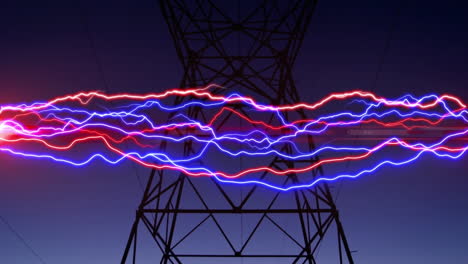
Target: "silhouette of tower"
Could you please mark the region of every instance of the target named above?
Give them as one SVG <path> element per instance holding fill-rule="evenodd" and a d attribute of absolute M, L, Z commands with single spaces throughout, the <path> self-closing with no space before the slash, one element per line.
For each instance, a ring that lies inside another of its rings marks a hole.
<path fill-rule="evenodd" d="M 136 215 L 121 263 L 135 263 L 140 260 L 147 261 L 150 255 L 156 252 L 161 263 L 219 263 L 227 258 L 242 258 L 242 261 L 260 263 L 353 263 L 352 255 L 329 187 L 325 182 L 309 189 L 298 189 L 287 192 L 280 192 L 257 186 L 224 185 L 211 178 L 191 178 L 180 173 L 152 170 Z M 199 87 L 215 83 L 225 88 L 210 91 L 217 93 L 237 91 L 269 105 L 292 104 L 300 101 L 293 79 L 292 70 L 316 4 L 315 0 L 277 0 L 221 1 L 216 5 L 212 0 L 159 0 L 160 7 L 167 24 L 184 71 L 180 87 Z M 290 160 L 274 157 L 267 163 L 270 167 L 280 169 L 292 168 L 318 162 L 318 157 L 301 160 Z M 302 181 L 304 177 L 312 178 L 323 173 L 320 166 L 305 176 L 292 173 L 284 176 L 284 183 Z M 193 105 L 186 115 L 203 120 L 203 109 Z M 307 118 L 301 109 L 287 115 L 288 120 L 294 117 Z M 194 152 L 192 142 L 187 142 L 183 150 L 187 155 Z M 307 144 L 311 150 L 315 149 L 313 138 L 307 135 Z M 227 114 L 217 129 L 227 124 L 232 116 Z M 291 146 L 285 143 L 281 150 L 292 153 Z M 175 99 L 178 104 L 191 98 L 180 97 Z M 239 167 L 255 160 L 240 160 Z M 266 172 L 258 176 L 264 179 L 272 176 Z M 239 107 L 239 111 L 248 116 L 249 112 Z M 168 146 L 163 143 L 162 150 Z"/>

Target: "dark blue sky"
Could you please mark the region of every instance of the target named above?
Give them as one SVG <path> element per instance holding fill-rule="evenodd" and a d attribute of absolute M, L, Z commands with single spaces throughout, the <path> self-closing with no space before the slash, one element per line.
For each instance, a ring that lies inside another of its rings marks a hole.
<path fill-rule="evenodd" d="M 76 91 L 104 89 L 103 76 L 111 92 L 131 91 L 136 92 L 160 91 L 178 86 L 182 72 L 166 28 L 155 1 L 137 0 L 133 1 L 95 1 L 83 2 L 61 1 L 3 1 L 0 8 L 0 103 L 42 100 Z M 394 97 L 409 92 L 419 95 L 430 92 L 453 93 L 468 101 L 468 35 L 468 7 L 453 1 L 410 1 L 402 7 L 400 16 L 395 19 L 396 9 L 401 5 L 399 1 L 332 1 L 319 2 L 295 69 L 297 84 L 303 99 L 313 101 L 331 92 L 355 89 L 371 89 L 392 22 L 396 21 L 394 31 L 375 90 L 380 95 Z M 129 162 L 113 167 L 99 163 L 80 169 L 43 161 L 19 159 L 0 154 L 0 213 L 47 263 L 117 263 L 120 259 L 141 193 L 137 177 L 144 182 L 148 171 Z M 357 263 L 468 263 L 468 196 L 467 157 L 456 161 L 438 160 L 428 157 L 404 168 L 388 168 L 355 181 L 342 181 L 338 202 L 343 223 Z M 4 224 L 0 222 L 0 263 L 40 263 Z M 87 13 L 89 27 L 104 74 L 99 73 L 83 20 L 84 9 Z"/>

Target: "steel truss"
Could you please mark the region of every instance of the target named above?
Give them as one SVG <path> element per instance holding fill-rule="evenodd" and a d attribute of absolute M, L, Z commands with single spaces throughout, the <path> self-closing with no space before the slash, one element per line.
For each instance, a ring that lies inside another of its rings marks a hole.
<path fill-rule="evenodd" d="M 210 259 L 216 263 L 227 258 L 255 258 L 256 263 L 262 259 L 277 263 L 353 263 L 352 255 L 329 186 L 324 183 L 310 189 L 300 189 L 288 192 L 279 192 L 256 186 L 241 187 L 221 184 L 212 178 L 196 179 L 172 172 L 153 170 L 150 175 L 122 258 L 122 263 L 133 263 L 143 258 L 138 255 L 142 233 L 147 233 L 160 252 L 160 263 L 209 263 Z M 160 0 L 159 3 L 184 71 L 181 87 L 198 87 L 213 83 L 223 87 L 211 91 L 215 93 L 224 93 L 235 90 L 269 104 L 292 104 L 300 101 L 293 79 L 292 68 L 295 62 L 307 28 L 316 5 L 315 0 L 269 1 L 245 1 L 249 7 L 234 7 L 216 6 L 211 0 Z M 317 162 L 319 157 L 293 161 L 275 157 L 269 163 L 270 167 L 280 169 L 292 168 Z M 199 107 L 192 107 L 187 112 L 188 116 L 206 121 L 204 110 Z M 302 182 L 301 175 L 289 174 L 282 184 Z M 192 142 L 186 142 L 183 153 L 188 154 L 195 152 Z M 307 114 L 299 110 L 289 114 L 288 118 L 296 117 L 305 118 Z M 307 176 L 309 180 L 323 173 L 320 166 Z M 228 113 L 216 129 L 221 129 L 232 117 Z M 307 144 L 310 149 L 315 149 L 313 138 L 308 135 Z M 282 148 L 284 152 L 292 153 L 291 145 L 285 144 Z M 322 257 L 319 253 L 324 251 L 323 247 L 328 247 L 326 252 L 333 252 Z M 265 172 L 258 177 L 265 179 L 272 176 Z M 191 99 L 179 97 L 175 104 Z M 248 117 L 249 113 L 239 106 L 239 110 Z M 168 146 L 163 143 L 162 150 Z M 241 17 L 239 13 L 248 14 Z"/>

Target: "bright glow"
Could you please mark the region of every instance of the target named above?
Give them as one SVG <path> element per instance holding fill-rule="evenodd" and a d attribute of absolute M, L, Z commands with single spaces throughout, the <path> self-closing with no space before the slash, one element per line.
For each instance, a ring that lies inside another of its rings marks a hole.
<path fill-rule="evenodd" d="M 14 130 L 13 129 L 6 125 L 1 121 L 0 122 L 0 141 L 3 140 L 5 140 L 9 138 L 14 134 Z"/>

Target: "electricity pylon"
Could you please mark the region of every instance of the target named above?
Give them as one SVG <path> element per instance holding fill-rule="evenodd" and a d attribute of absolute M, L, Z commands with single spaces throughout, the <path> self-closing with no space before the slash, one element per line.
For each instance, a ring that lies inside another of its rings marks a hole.
<path fill-rule="evenodd" d="M 257 263 L 353 263 L 352 255 L 329 187 L 325 182 L 308 189 L 298 189 L 287 192 L 274 191 L 260 186 L 242 186 L 224 185 L 211 178 L 192 178 L 180 173 L 152 169 L 122 258 L 122 263 L 134 263 L 148 260 L 148 256 L 140 252 L 142 235 L 150 238 L 155 250 L 159 249 L 160 263 L 219 263 L 227 258 L 240 258 Z M 160 0 L 159 4 L 173 40 L 176 51 L 184 71 L 180 87 L 199 87 L 215 83 L 225 88 L 210 91 L 220 93 L 235 91 L 272 105 L 293 104 L 300 101 L 293 77 L 292 70 L 316 5 L 315 0 L 299 0 L 281 1 L 277 0 L 219 1 L 219 6 L 210 0 Z M 284 170 L 318 162 L 318 157 L 300 160 L 291 160 L 275 157 L 267 163 L 269 167 Z M 185 114 L 192 118 L 206 121 L 201 107 L 193 106 Z M 293 173 L 284 176 L 284 184 L 301 182 L 304 176 Z M 306 118 L 306 113 L 300 109 L 287 114 L 287 120 L 295 117 Z M 309 180 L 323 174 L 321 166 L 306 175 Z M 188 155 L 195 152 L 192 142 L 185 142 L 184 153 Z M 229 113 L 215 129 L 221 129 L 232 117 Z M 313 138 L 307 135 L 307 143 L 310 150 L 315 149 Z M 282 147 L 283 152 L 292 153 L 291 146 L 285 143 Z M 191 98 L 178 97 L 174 103 L 179 104 Z M 265 172 L 258 177 L 265 180 L 272 176 Z M 242 160 L 238 166 L 245 164 L 254 160 Z M 248 116 L 249 112 L 239 107 L 239 111 Z M 161 149 L 168 148 L 163 143 Z"/>

